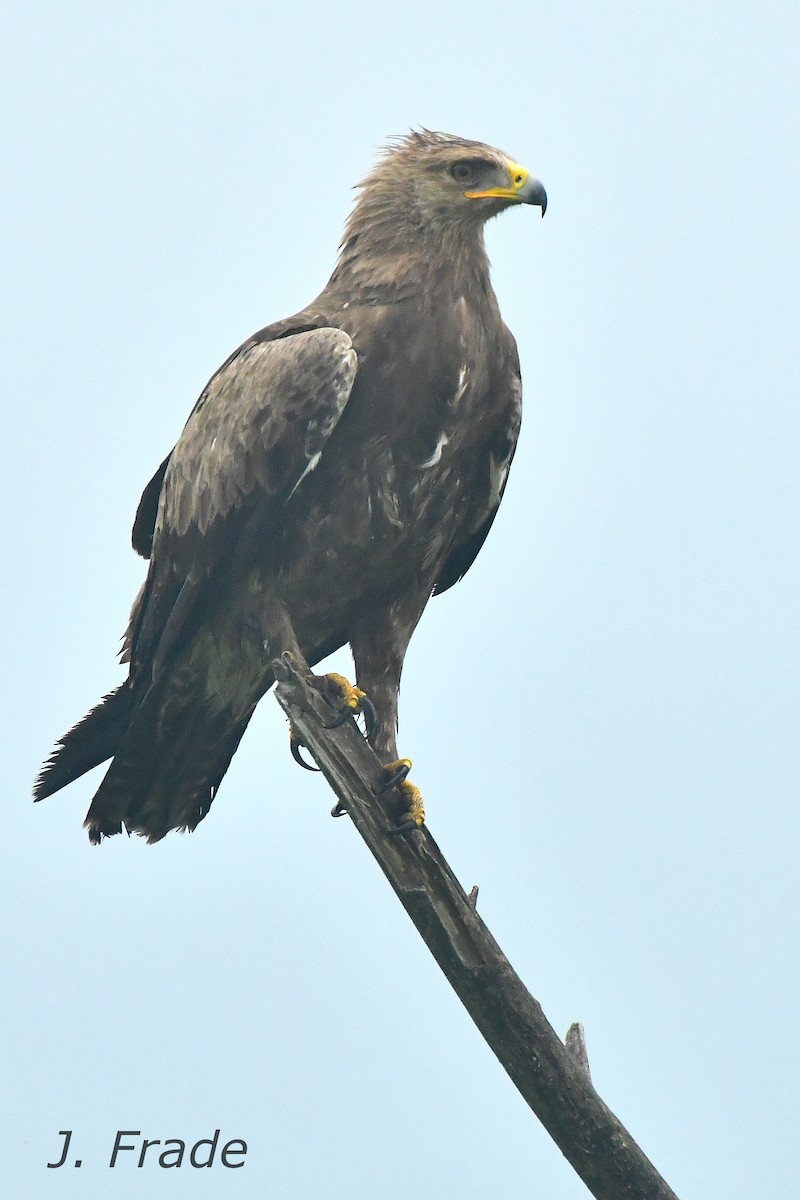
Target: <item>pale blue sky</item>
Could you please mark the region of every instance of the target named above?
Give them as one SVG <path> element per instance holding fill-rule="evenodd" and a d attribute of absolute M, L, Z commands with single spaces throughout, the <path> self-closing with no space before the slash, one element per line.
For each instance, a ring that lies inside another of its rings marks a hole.
<path fill-rule="evenodd" d="M 510 212 L 488 230 L 496 290 L 521 350 L 526 402 L 524 433 L 500 519 L 468 579 L 429 607 L 410 649 L 401 702 L 401 752 L 413 756 L 433 833 L 466 888 L 479 883 L 482 915 L 558 1030 L 584 1021 L 595 1084 L 682 1198 L 796 1197 L 798 1030 L 798 515 L 798 8 L 787 3 L 509 4 L 485 13 L 450 3 L 304 5 L 140 3 L 33 4 L 5 18 L 0 44 L 5 191 L 3 336 L 6 521 L 3 640 L 6 823 L 3 1173 L 18 1200 L 230 1197 L 574 1200 L 587 1195 L 479 1037 L 347 821 L 331 822 L 325 785 L 291 763 L 282 713 L 265 699 L 209 816 L 196 833 L 151 847 L 122 837 L 91 849 L 81 827 L 96 777 L 34 808 L 30 780 L 55 739 L 121 677 L 114 655 L 143 568 L 127 541 L 140 490 L 179 432 L 205 379 L 246 335 L 308 302 L 327 280 L 352 191 L 386 136 L 422 124 L 501 145 L 546 182 L 550 210 Z M 194 1141 L 219 1129 L 250 1144 L 242 1171 L 106 1167 L 117 1128 Z M 45 1170 L 69 1128 L 83 1168 Z"/>

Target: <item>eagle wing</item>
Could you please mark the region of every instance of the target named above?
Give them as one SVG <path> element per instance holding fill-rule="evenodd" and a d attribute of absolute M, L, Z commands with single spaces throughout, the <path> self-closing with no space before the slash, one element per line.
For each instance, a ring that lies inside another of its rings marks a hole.
<path fill-rule="evenodd" d="M 273 323 L 262 329 L 231 354 L 214 375 L 202 393 L 187 422 L 188 425 L 219 377 L 226 373 L 230 367 L 244 356 L 255 346 L 287 338 L 298 334 L 330 327 L 330 322 L 323 313 L 309 308 L 293 316 Z M 149 559 L 152 552 L 160 496 L 168 466 L 173 455 L 174 449 L 164 459 L 144 489 L 135 516 L 131 537 L 132 548 L 143 558 Z"/>
<path fill-rule="evenodd" d="M 440 595 L 461 580 L 474 563 L 490 531 L 504 494 L 520 431 L 522 414 L 522 389 L 515 343 L 508 333 L 514 353 L 512 368 L 506 381 L 508 398 L 504 408 L 503 419 L 490 442 L 480 511 L 476 525 L 466 538 L 454 547 L 443 566 L 433 589 L 433 595 Z"/>
<path fill-rule="evenodd" d="M 203 591 L 220 571 L 231 572 L 248 557 L 276 513 L 315 466 L 348 401 L 357 371 L 357 356 L 349 336 L 340 329 L 323 326 L 274 340 L 252 339 L 223 365 L 201 395 L 173 452 L 155 475 L 150 489 L 162 475 L 148 580 L 134 611 L 128 636 L 132 669 L 151 663 L 154 677 L 183 634 Z"/>

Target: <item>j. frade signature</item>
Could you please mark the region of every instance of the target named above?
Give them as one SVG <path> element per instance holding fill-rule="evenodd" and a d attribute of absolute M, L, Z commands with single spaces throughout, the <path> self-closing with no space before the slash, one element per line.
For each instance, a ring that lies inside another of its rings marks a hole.
<path fill-rule="evenodd" d="M 120 1130 L 116 1132 L 108 1166 L 114 1169 L 120 1161 L 140 1167 L 157 1165 L 162 1168 L 180 1167 L 188 1164 L 195 1168 L 206 1168 L 220 1163 L 223 1167 L 236 1169 L 243 1166 L 248 1147 L 246 1142 L 239 1138 L 230 1139 L 219 1148 L 220 1130 L 216 1129 L 212 1137 L 199 1140 L 188 1146 L 185 1140 L 177 1138 L 161 1139 L 142 1138 L 141 1130 Z M 67 1161 L 73 1134 L 73 1130 L 60 1130 L 58 1135 L 64 1139 L 59 1159 L 46 1164 L 49 1169 L 56 1169 L 64 1166 Z M 73 1167 L 81 1167 L 84 1161 L 80 1158 L 75 1158 L 72 1163 Z"/>

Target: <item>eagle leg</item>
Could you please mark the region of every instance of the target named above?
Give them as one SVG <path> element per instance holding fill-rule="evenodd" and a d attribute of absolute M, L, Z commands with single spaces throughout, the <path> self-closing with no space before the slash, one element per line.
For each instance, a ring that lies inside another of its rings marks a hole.
<path fill-rule="evenodd" d="M 386 764 L 387 778 L 378 790 L 378 795 L 382 795 L 396 787 L 403 800 L 402 818 L 397 827 L 392 829 L 393 833 L 421 827 L 425 819 L 424 802 L 419 788 L 406 779 L 412 765 L 410 759 L 397 759 Z M 376 708 L 364 690 L 349 683 L 347 679 L 333 671 L 322 678 L 329 689 L 337 689 L 343 706 L 335 719 L 326 726 L 330 729 L 337 728 L 353 715 L 363 714 L 368 742 L 372 742 L 379 730 L 379 722 Z M 345 815 L 347 809 L 338 802 L 330 815 L 337 817 Z"/>
<path fill-rule="evenodd" d="M 361 613 L 358 621 L 349 631 L 358 684 L 370 697 L 378 714 L 377 727 L 368 739 L 385 768 L 384 782 L 378 794 L 386 795 L 386 806 L 397 823 L 396 832 L 421 827 L 425 821 L 425 808 L 420 790 L 406 778 L 411 765 L 410 760 L 399 757 L 396 739 L 398 724 L 398 696 L 404 659 L 411 637 L 433 589 L 435 578 L 428 574 L 421 574 L 407 591 L 379 601 L 371 608 Z"/>
<path fill-rule="evenodd" d="M 314 677 L 314 681 L 329 703 L 340 708 L 333 721 L 326 724 L 327 729 L 336 729 L 351 717 L 363 713 L 368 741 L 374 740 L 379 728 L 379 720 L 375 707 L 365 692 L 360 688 L 351 684 L 345 677 L 335 672 Z M 377 795 L 381 796 L 395 788 L 402 798 L 401 821 L 389 831 L 396 834 L 424 825 L 425 815 L 424 804 L 420 790 L 406 778 L 412 765 L 410 759 L 396 759 L 385 765 L 386 778 L 377 791 Z M 290 724 L 290 751 L 293 758 L 304 769 L 311 771 L 320 770 L 305 761 L 302 755 L 303 743 L 297 731 Z M 348 810 L 340 801 L 331 810 L 332 817 L 346 816 Z"/>

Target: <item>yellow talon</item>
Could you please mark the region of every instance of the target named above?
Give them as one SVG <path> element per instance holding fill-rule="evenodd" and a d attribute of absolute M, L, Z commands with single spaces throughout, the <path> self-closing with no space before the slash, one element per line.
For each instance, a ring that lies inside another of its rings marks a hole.
<path fill-rule="evenodd" d="M 403 758 L 386 764 L 385 768 L 390 775 L 387 787 L 396 786 L 406 802 L 406 807 L 401 823 L 401 827 L 407 827 L 409 822 L 419 828 L 425 823 L 425 814 L 424 803 L 420 789 L 407 779 L 407 775 L 412 766 L 411 759 Z M 402 772 L 402 777 L 398 779 L 397 774 Z"/>
<path fill-rule="evenodd" d="M 334 702 L 340 705 L 339 714 L 335 720 L 326 726 L 331 729 L 337 728 L 351 717 L 363 714 L 368 739 L 373 736 L 377 727 L 377 715 L 374 707 L 368 696 L 363 690 L 352 684 L 343 676 L 332 671 L 321 679 L 330 687 L 326 695 L 331 698 L 330 684 L 339 693 Z"/>
<path fill-rule="evenodd" d="M 362 701 L 365 696 L 364 691 L 353 685 L 343 676 L 335 672 L 330 672 L 327 676 L 328 679 L 338 686 L 341 690 L 343 706 L 355 711 L 359 710 Z"/>
<path fill-rule="evenodd" d="M 425 821 L 425 812 L 423 798 L 420 789 L 408 780 L 404 780 L 399 786 L 402 791 L 407 802 L 407 820 L 411 820 L 417 827 L 421 827 Z"/>

